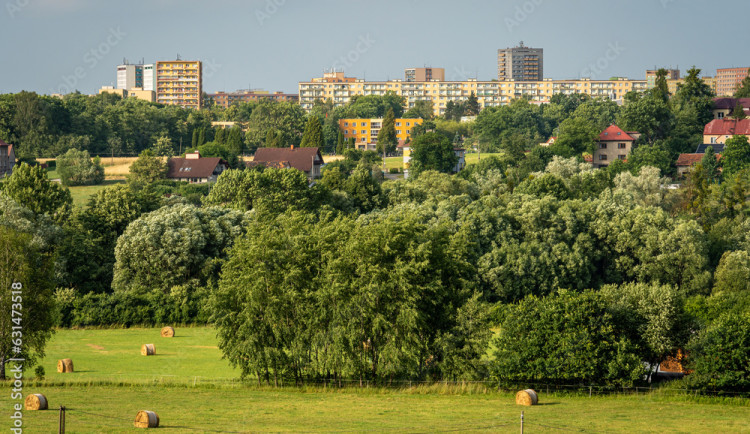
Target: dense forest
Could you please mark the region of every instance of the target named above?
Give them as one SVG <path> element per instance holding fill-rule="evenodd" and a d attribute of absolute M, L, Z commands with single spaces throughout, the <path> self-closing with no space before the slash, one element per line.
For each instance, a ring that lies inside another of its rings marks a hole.
<path fill-rule="evenodd" d="M 334 119 L 358 114 L 366 117 L 420 110 L 427 121 L 413 139 L 415 148 L 433 149 L 456 142 L 498 152 L 454 175 L 441 166 L 424 161 L 408 180 L 385 181 L 375 153 L 344 149 L 345 159 L 325 165 L 321 179 L 310 185 L 303 173 L 295 170 L 238 167 L 224 172 L 210 189 L 176 185 L 136 170 L 126 183 L 102 189 L 83 207 L 73 207 L 68 188 L 48 180 L 43 168 L 22 163 L 0 185 L 0 238 L 14 268 L 0 267 L 0 284 L 27 276 L 39 297 L 28 306 L 38 320 L 38 354 L 51 327 L 193 323 L 214 323 L 224 355 L 247 376 L 268 383 L 326 380 L 493 380 L 510 383 L 526 381 L 618 387 L 649 381 L 659 361 L 685 353 L 686 386 L 705 390 L 750 391 L 750 235 L 750 147 L 746 137 L 731 138 L 721 161 L 708 153 L 678 189 L 667 188 L 677 153 L 693 150 L 711 113 L 711 95 L 694 68 L 676 95 L 668 95 L 663 77 L 649 93 L 629 95 L 623 106 L 578 95 L 556 96 L 550 104 L 534 105 L 520 99 L 505 107 L 482 109 L 473 124 L 431 117 L 429 106 L 403 112 L 403 102 L 393 97 L 363 97 L 340 109 L 321 101 L 309 116 L 284 103 L 263 103 L 192 112 L 106 96 L 70 95 L 61 100 L 24 93 L 0 97 L 0 133 L 27 157 L 59 155 L 73 148 L 99 154 L 114 140 L 141 156 L 135 168 L 159 165 L 154 152 L 190 139 L 190 146 L 221 145 L 234 156 L 270 142 L 283 145 L 303 141 L 308 123 L 319 125 L 326 148 L 334 150 L 339 141 Z M 614 123 L 643 134 L 628 160 L 596 170 L 581 155 L 592 152 L 599 130 Z M 249 123 L 238 150 L 210 128 L 213 118 Z M 559 138 L 552 147 L 537 146 L 552 134 Z M 8 347 L 2 334 L 0 357 L 7 361 Z"/>

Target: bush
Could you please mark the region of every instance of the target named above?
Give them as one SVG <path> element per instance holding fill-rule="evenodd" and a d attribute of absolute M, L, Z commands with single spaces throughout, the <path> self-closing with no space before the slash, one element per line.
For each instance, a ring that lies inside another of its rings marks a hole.
<path fill-rule="evenodd" d="M 37 365 L 34 372 L 37 381 L 41 381 L 45 379 L 45 370 L 43 366 L 42 365 Z"/>
<path fill-rule="evenodd" d="M 740 314 L 724 314 L 708 327 L 696 336 L 688 347 L 688 359 L 687 368 L 694 371 L 687 379 L 688 385 L 705 390 L 740 391 L 750 391 L 750 325 L 750 310 Z"/>
<path fill-rule="evenodd" d="M 75 149 L 71 149 L 57 159 L 57 168 L 62 184 L 66 186 L 85 185 L 101 184 L 104 179 L 104 169 L 98 157 L 92 161 L 88 151 L 82 151 Z"/>

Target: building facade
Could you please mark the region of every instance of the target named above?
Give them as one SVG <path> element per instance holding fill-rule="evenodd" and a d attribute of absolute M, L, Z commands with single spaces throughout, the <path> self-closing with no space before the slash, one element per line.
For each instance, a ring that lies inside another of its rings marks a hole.
<path fill-rule="evenodd" d="M 11 174 L 16 162 L 16 158 L 13 145 L 8 144 L 0 139 L 0 178 L 7 176 Z"/>
<path fill-rule="evenodd" d="M 246 102 L 258 101 L 264 99 L 275 101 L 281 101 L 297 103 L 299 98 L 297 94 L 290 94 L 279 92 L 270 93 L 269 91 L 261 90 L 237 90 L 239 91 L 229 93 L 223 92 L 219 92 L 208 95 L 214 102 L 217 105 L 227 108 L 231 105 Z"/>
<path fill-rule="evenodd" d="M 644 92 L 648 84 L 643 80 L 618 79 L 614 80 L 595 80 L 585 79 L 569 80 L 513 81 L 478 81 L 474 79 L 463 81 L 445 81 L 407 82 L 402 80 L 380 81 L 369 81 L 344 76 L 342 72 L 339 78 L 323 77 L 299 83 L 299 102 L 303 109 L 310 111 L 316 99 L 326 100 L 330 98 L 336 107 L 348 104 L 355 95 L 384 95 L 388 92 L 393 92 L 405 99 L 407 110 L 413 107 L 417 101 L 423 100 L 432 101 L 435 115 L 443 115 L 448 101 L 465 102 L 473 91 L 481 108 L 505 105 L 516 99 L 526 98 L 535 103 L 548 103 L 554 94 L 586 94 L 595 98 L 604 98 L 621 101 L 629 91 Z"/>
<path fill-rule="evenodd" d="M 116 89 L 123 89 L 127 90 L 135 88 L 150 91 L 154 91 L 154 65 L 150 64 L 146 65 L 142 64 L 130 64 L 127 63 L 117 66 Z"/>
<path fill-rule="evenodd" d="M 405 69 L 405 82 L 421 82 L 434 80 L 445 81 L 445 72 L 444 68 L 422 67 L 424 68 L 409 68 Z"/>
<path fill-rule="evenodd" d="M 503 81 L 507 80 L 524 81 L 540 81 L 544 79 L 543 72 L 543 48 L 531 48 L 524 46 L 523 41 L 517 47 L 502 49 L 498 49 L 498 80 Z"/>
<path fill-rule="evenodd" d="M 717 96 L 722 97 L 722 96 L 729 97 L 733 96 L 742 81 L 748 76 L 749 67 L 742 67 L 740 68 L 729 68 L 717 69 L 716 80 L 716 92 Z"/>
<path fill-rule="evenodd" d="M 593 157 L 592 165 L 599 168 L 606 167 L 614 160 L 626 160 L 633 147 L 633 144 L 641 134 L 633 132 L 626 132 L 615 125 L 611 125 L 600 134 Z"/>
<path fill-rule="evenodd" d="M 651 89 L 655 87 L 656 78 L 658 70 L 654 69 L 655 70 L 647 70 L 646 73 L 647 88 Z M 668 80 L 680 80 L 680 73 L 679 69 L 666 69 L 667 73 L 666 78 Z"/>
<path fill-rule="evenodd" d="M 201 97 L 202 93 L 202 63 L 199 61 L 186 61 L 179 60 L 175 61 L 158 61 L 155 68 L 156 76 L 156 102 L 168 105 L 177 105 L 186 108 L 190 108 L 199 109 L 202 105 Z"/>
<path fill-rule="evenodd" d="M 105 86 L 100 88 L 98 92 L 100 94 L 107 93 L 111 93 L 119 95 L 124 99 L 127 98 L 134 98 L 143 100 L 151 102 L 155 102 L 155 92 L 153 91 L 136 88 L 126 89 L 116 89 L 110 86 Z"/>
<path fill-rule="evenodd" d="M 360 148 L 362 144 L 377 144 L 377 136 L 382 127 L 383 119 L 343 119 L 339 120 L 339 129 L 343 134 L 346 141 L 354 137 L 355 143 Z M 413 128 L 424 121 L 421 119 L 405 119 L 399 118 L 395 120 L 395 127 L 397 138 L 400 142 L 404 142 L 410 139 Z"/>

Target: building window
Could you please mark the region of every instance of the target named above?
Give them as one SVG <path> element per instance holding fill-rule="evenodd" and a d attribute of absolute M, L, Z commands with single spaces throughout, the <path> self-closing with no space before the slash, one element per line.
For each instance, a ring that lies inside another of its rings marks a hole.
<path fill-rule="evenodd" d="M 406 130 L 406 133 L 407 135 L 410 134 L 410 130 Z"/>
<path fill-rule="evenodd" d="M 599 156 L 599 160 L 602 161 L 606 161 L 607 159 L 607 155 L 605 154 L 600 154 Z"/>
<path fill-rule="evenodd" d="M 599 143 L 599 149 L 607 149 L 607 143 Z"/>
<path fill-rule="evenodd" d="M 725 115 L 723 112 L 719 112 L 717 116 L 718 119 L 723 119 Z"/>
<path fill-rule="evenodd" d="M 626 159 L 626 155 L 622 154 L 620 154 L 619 156 L 618 154 L 618 159 L 620 160 L 624 160 Z"/>
<path fill-rule="evenodd" d="M 401 122 L 396 122 L 396 126 L 401 126 Z"/>
<path fill-rule="evenodd" d="M 344 122 L 344 126 L 348 126 L 348 122 Z"/>
<path fill-rule="evenodd" d="M 715 137 L 711 137 L 710 143 L 713 144 L 715 144 L 717 140 L 717 138 Z"/>
<path fill-rule="evenodd" d="M 362 142 L 365 142 L 366 140 L 365 136 L 364 138 L 363 136 L 361 139 Z"/>
<path fill-rule="evenodd" d="M 352 125 L 354 127 L 358 126 L 357 125 L 356 122 L 353 122 Z"/>
<path fill-rule="evenodd" d="M 626 143 L 618 143 L 618 149 L 626 149 Z"/>
<path fill-rule="evenodd" d="M 406 126 L 410 126 L 410 122 L 406 122 Z"/>

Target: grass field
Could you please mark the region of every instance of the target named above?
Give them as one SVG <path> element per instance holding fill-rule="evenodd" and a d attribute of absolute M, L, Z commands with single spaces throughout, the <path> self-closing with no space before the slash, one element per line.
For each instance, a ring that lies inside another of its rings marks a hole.
<path fill-rule="evenodd" d="M 138 410 L 151 410 L 159 413 L 162 429 L 169 432 L 338 432 L 344 431 L 409 432 L 518 432 L 521 411 L 525 411 L 525 431 L 529 433 L 579 431 L 586 432 L 750 432 L 750 400 L 735 400 L 728 404 L 718 399 L 698 398 L 656 392 L 636 395 L 576 396 L 540 393 L 540 406 L 520 408 L 514 404 L 513 395 L 479 386 L 429 386 L 399 389 L 365 388 L 326 389 L 319 387 L 291 388 L 267 388 L 232 380 L 238 373 L 221 357 L 212 328 L 178 328 L 175 338 L 160 338 L 158 329 L 59 330 L 47 346 L 47 356 L 42 363 L 47 373 L 46 381 L 26 383 L 24 393 L 45 393 L 53 410 L 64 404 L 68 409 L 66 424 L 69 432 L 83 433 L 110 432 L 138 432 L 131 424 Z M 57 411 L 24 412 L 26 432 L 54 432 L 57 425 Z M 73 359 L 76 373 L 56 374 L 56 360 L 64 357 Z M 0 395 L 0 420 L 9 421 L 11 403 L 7 392 Z M 155 343 L 157 356 L 140 356 L 140 344 Z"/>
<path fill-rule="evenodd" d="M 73 201 L 73 205 L 80 207 L 85 206 L 91 196 L 100 190 L 116 184 L 125 182 L 121 180 L 105 180 L 102 184 L 87 186 L 73 186 L 69 187 Z"/>

